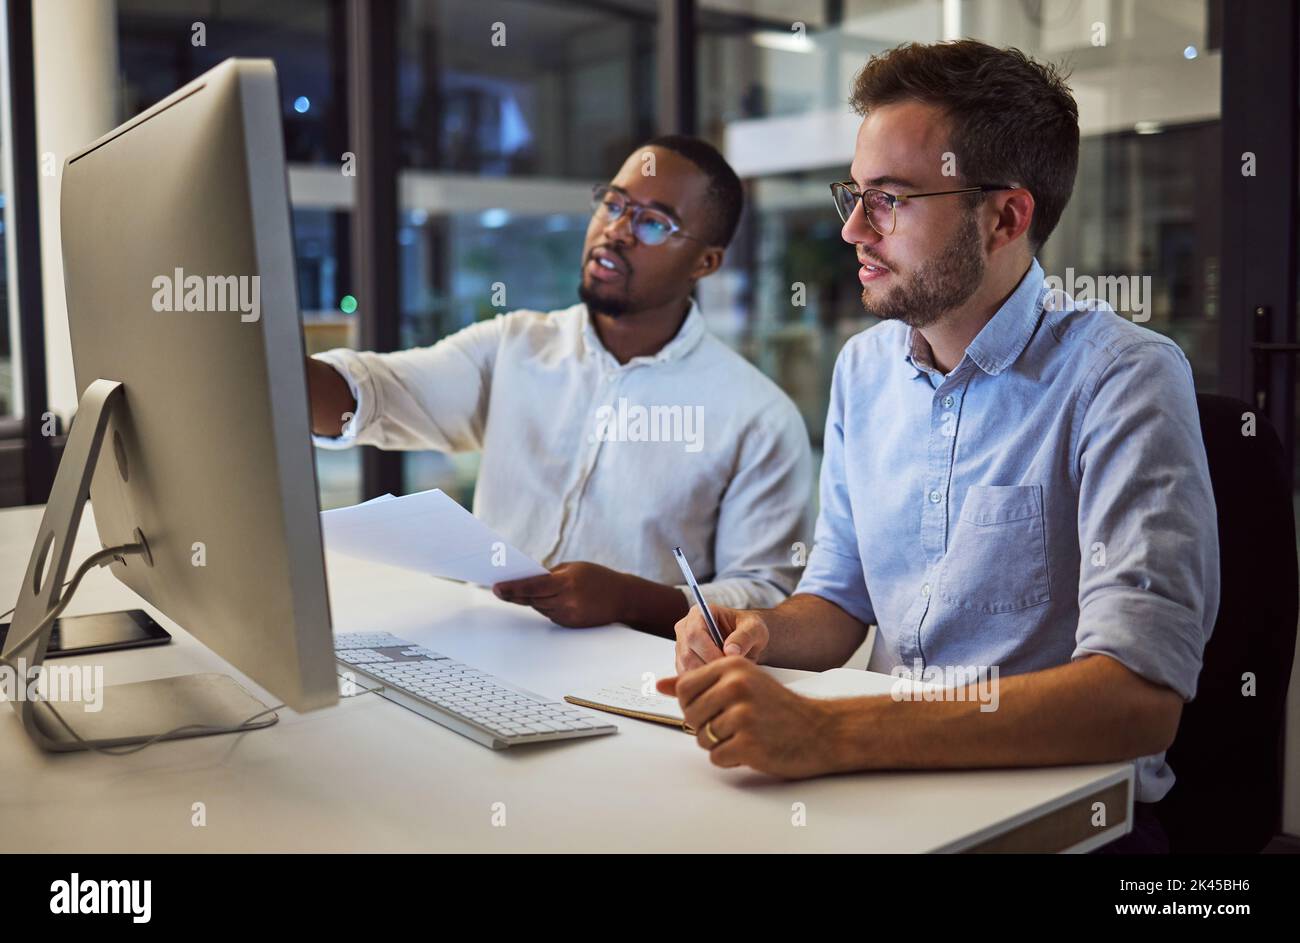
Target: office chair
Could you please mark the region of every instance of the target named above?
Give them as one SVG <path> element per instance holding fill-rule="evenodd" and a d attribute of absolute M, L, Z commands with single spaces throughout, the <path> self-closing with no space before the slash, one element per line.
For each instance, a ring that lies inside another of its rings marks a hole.
<path fill-rule="evenodd" d="M 1166 756 L 1177 782 L 1155 809 L 1169 837 L 1171 853 L 1258 853 L 1279 830 L 1282 789 L 1284 711 L 1297 636 L 1298 596 L 1297 550 L 1289 471 L 1278 434 L 1266 418 L 1243 401 L 1218 395 L 1198 395 L 1198 406 L 1217 512 L 1221 560 L 1221 601 L 1214 630 L 1206 648 L 1196 696 L 1184 709 L 1176 737 Z M 1243 436 L 1245 413 L 1255 413 L 1255 436 Z M 1255 676 L 1255 696 L 1243 696 L 1244 673 Z"/>

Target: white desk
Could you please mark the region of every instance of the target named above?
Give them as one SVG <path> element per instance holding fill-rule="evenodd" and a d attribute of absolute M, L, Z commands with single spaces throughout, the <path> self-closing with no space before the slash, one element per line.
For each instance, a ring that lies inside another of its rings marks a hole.
<path fill-rule="evenodd" d="M 375 695 L 364 695 L 304 716 L 285 710 L 275 727 L 245 734 L 167 742 L 128 757 L 42 753 L 27 739 L 9 705 L 0 705 L 0 829 L 7 852 L 213 851 L 762 851 L 907 852 L 1002 847 L 1089 850 L 1130 830 L 1133 776 L 1130 763 L 1026 770 L 864 774 L 785 783 L 747 770 L 717 770 L 691 737 L 667 727 L 615 717 L 619 734 L 493 752 Z M 582 630 L 559 629 L 534 612 L 500 602 L 484 590 L 333 557 L 327 562 L 335 631 L 389 630 L 544 695 L 552 696 L 672 669 L 672 643 L 619 626 Z M 86 657 L 103 664 L 106 684 L 203 671 L 228 672 L 269 704 L 279 703 L 102 570 L 97 569 L 84 580 L 66 614 L 144 607 L 176 637 L 170 646 Z M 0 611 L 12 604 L 40 519 L 40 507 L 0 510 Z M 1110 828 L 1079 840 L 1096 796 L 1107 799 Z M 99 547 L 88 509 L 73 557 L 74 566 Z M 192 826 L 194 803 L 204 803 L 206 827 Z M 803 803 L 807 825 L 792 825 L 794 803 Z M 495 803 L 504 803 L 505 826 L 493 825 Z"/>

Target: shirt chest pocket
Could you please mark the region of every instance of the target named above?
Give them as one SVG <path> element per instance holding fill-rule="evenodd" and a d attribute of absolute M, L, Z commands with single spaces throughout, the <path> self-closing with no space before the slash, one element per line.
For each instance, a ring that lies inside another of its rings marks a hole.
<path fill-rule="evenodd" d="M 1050 597 L 1041 484 L 1017 486 L 969 486 L 958 520 L 952 530 L 939 581 L 939 594 L 945 601 L 962 608 L 989 613 L 1009 612 L 1047 603 Z"/>

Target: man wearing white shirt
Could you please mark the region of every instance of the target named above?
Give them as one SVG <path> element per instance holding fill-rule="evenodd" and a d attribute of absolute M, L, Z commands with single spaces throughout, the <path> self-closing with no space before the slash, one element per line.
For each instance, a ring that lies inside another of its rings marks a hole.
<path fill-rule="evenodd" d="M 797 581 L 796 561 L 808 537 L 811 459 L 806 429 L 793 403 L 773 382 L 707 331 L 692 293 L 696 282 L 719 268 L 740 216 L 743 195 L 738 178 L 717 151 L 699 139 L 671 136 L 653 139 L 630 156 L 611 183 L 593 190 L 594 213 L 584 243 L 578 305 L 544 313 L 523 308 L 470 326 L 431 346 L 386 354 L 335 349 L 307 360 L 316 444 L 334 448 L 366 443 L 384 448 L 483 452 L 473 509 L 477 517 L 550 569 L 549 575 L 495 585 L 500 598 L 535 608 L 559 624 L 576 627 L 621 622 L 666 636 L 691 603 L 672 552 L 681 545 L 711 603 L 732 607 L 772 606 L 786 597 Z"/>

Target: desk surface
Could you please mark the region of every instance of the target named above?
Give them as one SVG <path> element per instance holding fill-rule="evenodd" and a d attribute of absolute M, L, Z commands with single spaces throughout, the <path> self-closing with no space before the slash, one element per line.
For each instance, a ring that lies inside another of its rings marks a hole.
<path fill-rule="evenodd" d="M 0 824 L 7 851 L 749 851 L 908 852 L 964 850 L 1043 822 L 1107 788 L 1132 794 L 1132 764 L 1017 770 L 858 774 L 787 783 L 751 771 L 715 769 L 692 737 L 667 727 L 615 717 L 617 735 L 492 752 L 380 697 L 364 695 L 307 715 L 282 709 L 276 726 L 251 733 L 167 742 L 128 757 L 42 753 L 23 733 L 10 707 L 0 705 Z M 503 679 L 552 698 L 611 682 L 673 672 L 672 643 L 619 626 L 579 630 L 558 628 L 534 612 L 500 602 L 484 590 L 333 556 L 327 562 L 335 631 L 388 631 L 493 673 Z M 66 614 L 146 607 L 176 638 L 170 646 L 87 657 L 86 663 L 103 663 L 105 684 L 206 671 L 229 673 L 270 705 L 274 699 L 101 569 L 88 574 Z M 9 606 L 27 564 L 42 508 L 0 510 L 0 606 Z M 1127 832 L 1130 807 L 1112 811 L 1111 827 L 1071 847 L 1084 851 Z M 90 512 L 86 512 L 73 556 L 74 565 L 99 547 Z M 200 802 L 207 825 L 192 824 Z M 798 808 L 806 825 L 794 825 Z"/>

